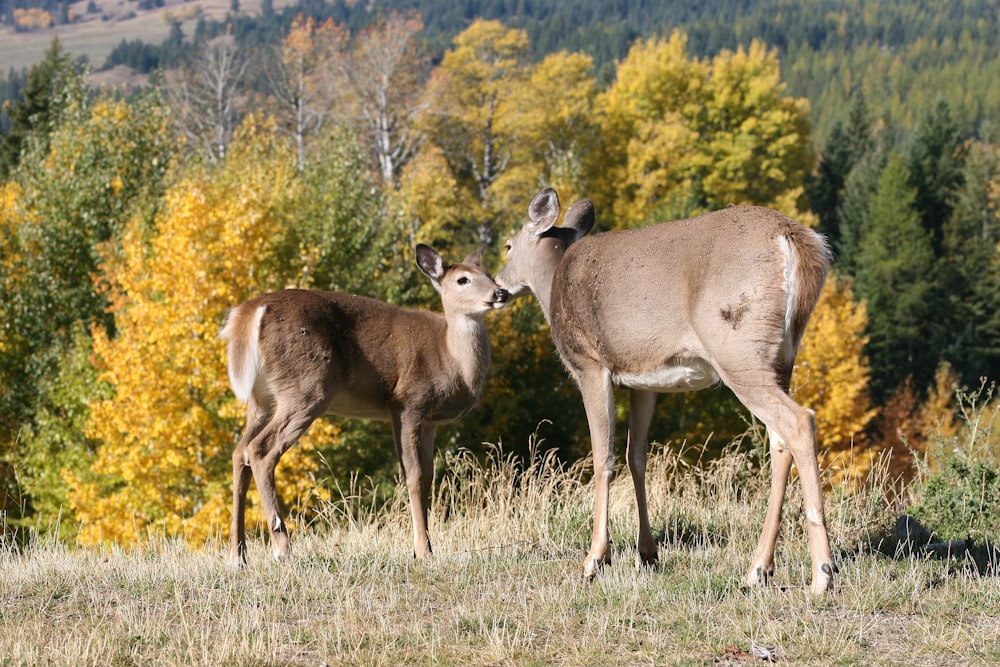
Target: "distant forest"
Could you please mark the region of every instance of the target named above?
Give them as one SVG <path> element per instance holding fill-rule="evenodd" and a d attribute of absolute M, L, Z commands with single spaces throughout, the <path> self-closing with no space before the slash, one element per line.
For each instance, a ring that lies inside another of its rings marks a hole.
<path fill-rule="evenodd" d="M 260 15 L 249 15 L 235 11 L 222 21 L 201 20 L 192 35 L 184 35 L 178 24 L 160 45 L 123 40 L 105 63 L 91 63 L 100 70 L 123 64 L 145 73 L 173 66 L 195 51 L 200 41 L 230 30 L 242 46 L 254 48 L 277 42 L 297 15 L 329 18 L 354 30 L 366 27 L 380 14 L 392 9 L 416 9 L 424 18 L 424 44 L 435 62 L 457 34 L 478 17 L 501 20 L 505 25 L 527 30 L 535 59 L 559 50 L 584 52 L 593 57 L 598 83 L 608 84 L 617 61 L 623 58 L 636 38 L 670 34 L 674 29 L 687 33 L 689 53 L 703 58 L 759 40 L 778 50 L 789 94 L 810 100 L 815 142 L 821 145 L 843 110 L 844 100 L 857 89 L 863 91 L 875 114 L 906 128 L 940 100 L 947 100 L 964 135 L 980 136 L 984 123 L 1000 116 L 1000 19 L 995 0 L 932 0 L 916 3 L 906 0 L 717 0 L 708 4 L 686 0 L 446 0 L 377 0 L 362 3 L 355 0 L 302 0 L 277 12 L 267 0 Z M 11 23 L 15 8 L 40 7 L 58 16 L 64 4 L 48 0 L 0 0 L 0 18 Z M 14 97 L 26 73 L 11 71 L 0 85 L 0 100 Z"/>

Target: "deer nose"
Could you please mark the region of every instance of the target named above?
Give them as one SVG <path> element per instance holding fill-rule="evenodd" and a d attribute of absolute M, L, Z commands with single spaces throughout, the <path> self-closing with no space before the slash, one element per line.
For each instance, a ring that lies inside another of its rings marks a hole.
<path fill-rule="evenodd" d="M 506 303 L 510 296 L 509 292 L 506 289 L 498 287 L 495 291 L 494 295 L 495 299 L 498 303 Z"/>

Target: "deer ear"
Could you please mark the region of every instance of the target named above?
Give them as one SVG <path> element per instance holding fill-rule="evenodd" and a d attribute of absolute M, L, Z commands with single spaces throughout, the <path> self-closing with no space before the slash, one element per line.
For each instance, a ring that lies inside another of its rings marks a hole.
<path fill-rule="evenodd" d="M 553 226 L 558 218 L 561 209 L 557 193 L 553 188 L 547 187 L 539 192 L 533 199 L 529 206 L 528 212 L 529 222 L 525 225 L 534 235 L 540 235 Z"/>
<path fill-rule="evenodd" d="M 421 272 L 425 274 L 432 282 L 436 289 L 438 289 L 445 270 L 443 261 L 441 257 L 434 249 L 427 245 L 423 244 L 419 244 L 415 247 L 416 261 L 417 265 Z"/>
<path fill-rule="evenodd" d="M 574 230 L 576 233 L 575 241 L 584 236 L 592 229 L 595 222 L 595 209 L 592 200 L 588 199 L 583 199 L 575 202 L 569 207 L 564 218 L 562 227 Z"/>
<path fill-rule="evenodd" d="M 478 267 L 482 267 L 482 258 L 483 252 L 482 248 L 481 248 L 471 253 L 464 259 L 462 263 L 472 265 Z"/>

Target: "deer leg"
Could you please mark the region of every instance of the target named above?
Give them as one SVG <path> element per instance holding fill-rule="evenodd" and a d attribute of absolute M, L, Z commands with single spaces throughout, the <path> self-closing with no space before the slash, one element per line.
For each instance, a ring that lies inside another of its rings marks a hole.
<path fill-rule="evenodd" d="M 746 583 L 751 586 L 769 583 L 774 571 L 774 555 L 780 528 L 783 502 L 792 461 L 792 457 L 783 441 L 774 432 L 769 432 L 770 440 L 771 474 L 771 485 L 766 514 L 760 538 L 754 554 L 752 564 L 747 574 Z"/>
<path fill-rule="evenodd" d="M 658 560 L 657 547 L 651 528 L 648 511 L 645 479 L 647 459 L 648 432 L 655 406 L 656 393 L 632 389 L 629 393 L 630 401 L 630 408 L 627 450 L 627 459 L 636 495 L 638 527 L 637 540 L 637 566 L 644 567 L 655 565 Z"/>
<path fill-rule="evenodd" d="M 833 588 L 833 575 L 836 571 L 826 527 L 822 492 L 816 448 L 815 413 L 795 403 L 776 383 L 772 388 L 758 386 L 751 388 L 727 383 L 744 405 L 768 427 L 774 450 L 780 442 L 786 444 L 792 459 L 796 465 L 804 497 L 810 554 L 812 563 L 812 592 L 820 594 Z M 769 560 L 767 551 L 773 550 L 771 532 L 776 540 L 784 489 L 788 475 L 785 469 L 791 465 L 787 459 L 782 458 L 772 461 L 772 486 L 765 525 L 754 561 L 755 567 Z"/>
<path fill-rule="evenodd" d="M 252 401 L 248 408 L 247 422 L 244 433 L 233 452 L 233 505 L 230 535 L 230 565 L 240 568 L 246 566 L 245 508 L 246 504 L 246 496 L 252 476 L 251 470 L 249 466 L 248 443 L 256 437 L 267 423 L 269 416 L 260 412 Z"/>
<path fill-rule="evenodd" d="M 584 578 L 593 579 L 602 567 L 611 563 L 609 524 L 609 506 L 610 486 L 614 465 L 613 435 L 614 419 L 614 396 L 609 372 L 602 368 L 590 373 L 577 375 L 590 430 L 594 470 L 595 509 L 593 521 L 592 540 L 590 550 L 584 562 Z"/>
<path fill-rule="evenodd" d="M 286 557 L 290 554 L 289 540 L 286 526 L 283 520 L 276 491 L 275 476 L 275 469 L 281 457 L 298 439 L 317 416 L 314 412 L 296 411 L 295 413 L 275 416 L 267 426 L 248 446 L 249 462 L 258 491 L 263 512 L 268 526 L 273 556 L 278 559 Z"/>
<path fill-rule="evenodd" d="M 426 430 L 417 417 L 408 415 L 393 415 L 394 437 L 402 475 L 407 487 L 412 521 L 414 555 L 417 560 L 428 559 L 432 554 L 427 529 L 427 507 L 423 500 L 425 489 L 429 500 L 430 482 L 424 472 L 425 457 L 422 446 L 422 437 Z M 433 456 L 433 427 L 431 427 L 431 460 Z"/>
<path fill-rule="evenodd" d="M 434 441 L 436 430 L 436 426 L 432 424 L 423 424 L 421 431 L 420 448 L 421 468 L 420 513 L 422 522 L 425 527 L 425 537 L 428 553 L 432 553 L 428 530 L 428 516 L 434 473 Z"/>
<path fill-rule="evenodd" d="M 251 479 L 251 471 L 244 461 L 246 446 L 242 441 L 233 452 L 233 508 L 230 535 L 230 565 L 240 568 L 246 566 L 245 508 L 246 504 L 246 496 Z"/>

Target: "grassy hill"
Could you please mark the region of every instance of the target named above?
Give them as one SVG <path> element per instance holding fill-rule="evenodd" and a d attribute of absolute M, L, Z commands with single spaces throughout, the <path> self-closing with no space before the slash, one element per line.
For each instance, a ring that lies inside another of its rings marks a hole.
<path fill-rule="evenodd" d="M 199 18 L 222 20 L 230 12 L 231 0 L 166 0 L 163 7 L 146 10 L 138 9 L 135 3 L 122 0 L 94 0 L 100 11 L 95 13 L 86 13 L 87 0 L 80 0 L 71 4 L 71 9 L 82 19 L 77 22 L 31 32 L 15 32 L 12 26 L 0 25 L 0 74 L 5 75 L 11 67 L 18 71 L 40 60 L 53 38 L 57 36 L 67 51 L 75 57 L 86 56 L 95 69 L 101 66 L 114 47 L 123 39 L 132 40 L 139 39 L 156 45 L 168 36 L 171 18 L 181 18 L 184 35 L 192 35 Z M 261 0 L 240 0 L 240 13 L 255 14 L 260 10 Z M 293 0 L 276 0 L 273 4 L 276 9 L 292 4 Z"/>
<path fill-rule="evenodd" d="M 612 490 L 611 522 L 616 562 L 591 584 L 579 579 L 580 566 L 589 538 L 592 492 L 577 469 L 563 470 L 546 458 L 522 471 L 501 456 L 484 465 L 460 457 L 447 463 L 457 474 L 438 486 L 430 518 L 436 558 L 424 564 L 412 561 L 404 488 L 384 506 L 363 506 L 355 488 L 311 525 L 293 532 L 293 557 L 279 564 L 268 557 L 264 537 L 253 537 L 246 571 L 228 569 L 221 539 L 197 550 L 155 537 L 137 549 L 76 550 L 54 541 L 37 541 L 20 550 L 0 545 L 0 653 L 10 665 L 391 665 L 740 665 L 765 664 L 754 654 L 797 665 L 1000 665 L 1000 589 L 994 575 L 980 575 L 970 560 L 908 558 L 878 539 L 891 524 L 885 473 L 874 474 L 858 494 L 835 489 L 827 501 L 830 530 L 840 566 L 837 591 L 819 600 L 808 592 L 809 565 L 798 485 L 790 491 L 774 586 L 748 590 L 739 585 L 757 537 L 766 500 L 768 475 L 753 468 L 745 454 L 729 454 L 703 470 L 692 470 L 674 454 L 661 452 L 650 458 L 650 510 L 661 541 L 661 563 L 652 571 L 637 571 L 633 564 L 634 499 L 628 474 L 619 475 Z"/>

